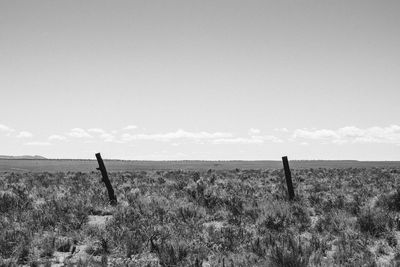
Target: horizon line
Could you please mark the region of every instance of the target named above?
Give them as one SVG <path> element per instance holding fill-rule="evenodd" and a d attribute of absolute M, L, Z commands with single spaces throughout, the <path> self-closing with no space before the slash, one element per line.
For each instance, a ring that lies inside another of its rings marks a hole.
<path fill-rule="evenodd" d="M 103 158 L 103 160 L 112 161 L 128 161 L 151 162 L 260 162 L 264 161 L 277 162 L 281 162 L 281 159 L 256 159 L 252 160 L 236 159 L 213 159 L 215 160 L 209 159 L 176 159 L 172 160 L 164 159 L 160 159 L 156 160 L 152 159 L 129 159 L 107 158 Z M 346 159 L 293 159 L 287 158 L 293 162 L 327 161 L 342 162 L 400 162 L 400 160 L 368 160 Z M 47 157 L 39 158 L 22 158 L 26 155 L 22 156 L 9 156 L 9 158 L 0 158 L 0 160 L 44 160 L 42 161 L 51 160 L 56 160 L 77 161 L 97 161 L 96 158 L 45 158 Z"/>

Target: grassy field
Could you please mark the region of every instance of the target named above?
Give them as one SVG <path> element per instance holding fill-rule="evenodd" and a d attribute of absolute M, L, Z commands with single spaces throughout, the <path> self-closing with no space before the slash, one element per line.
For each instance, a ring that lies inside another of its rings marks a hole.
<path fill-rule="evenodd" d="M 282 168 L 282 161 L 276 161 L 133 161 L 111 160 L 104 160 L 108 171 L 125 171 L 158 170 L 193 170 L 202 171 L 211 169 L 218 170 L 233 170 L 237 168 L 242 169 L 273 169 Z M 28 159 L 0 159 L 0 172 L 22 172 L 26 171 L 35 172 L 66 172 L 71 171 L 90 172 L 96 170 L 97 166 L 97 160 L 56 160 L 48 159 L 44 160 Z M 319 168 L 369 168 L 373 167 L 386 168 L 393 168 L 400 167 L 400 162 L 392 161 L 354 161 L 350 160 L 344 161 L 319 161 L 290 161 L 290 167 L 296 169 Z"/>
<path fill-rule="evenodd" d="M 0 172 L 0 265 L 53 266 L 397 266 L 400 262 L 400 190 L 400 168 L 343 168 L 296 168 L 292 171 L 297 199 L 290 202 L 287 198 L 282 169 L 260 169 L 254 170 L 237 168 L 230 170 L 150 170 L 109 172 L 118 200 L 118 206 L 109 206 L 106 190 L 98 172 Z M 113 165 L 106 161 L 109 168 Z M 96 167 L 95 161 L 90 166 Z"/>

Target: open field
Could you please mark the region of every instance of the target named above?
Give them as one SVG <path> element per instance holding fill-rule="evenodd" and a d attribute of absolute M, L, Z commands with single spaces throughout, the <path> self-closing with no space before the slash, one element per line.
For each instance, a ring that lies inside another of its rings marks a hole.
<path fill-rule="evenodd" d="M 112 160 L 104 160 L 108 171 L 114 171 L 163 170 L 193 170 L 202 171 L 211 169 L 218 170 L 233 170 L 237 168 L 242 169 L 275 169 L 282 168 L 282 161 L 276 161 L 134 161 Z M 18 172 L 22 171 L 39 172 L 66 172 L 70 171 L 89 172 L 96 170 L 98 166 L 96 160 L 73 160 L 63 159 L 59 160 L 47 159 L 0 159 L 0 172 Z M 382 168 L 393 168 L 400 167 L 400 162 L 396 161 L 358 161 L 352 160 L 336 161 L 332 160 L 324 161 L 317 160 L 313 161 L 290 161 L 290 167 L 294 169 L 323 168 L 336 168 L 340 169 L 347 168 L 369 168 L 373 167 Z"/>
<path fill-rule="evenodd" d="M 4 172 L 0 174 L 0 266 L 24 265 L 31 266 L 197 266 L 394 266 L 400 262 L 400 190 L 400 168 L 340 168 L 296 169 L 292 171 L 296 197 L 291 203 L 287 200 L 283 171 L 279 169 L 267 169 L 249 170 L 242 169 L 197 171 L 185 170 L 151 170 L 110 172 L 110 178 L 118 199 L 118 205 L 113 207 L 109 205 L 105 188 L 98 172 Z"/>

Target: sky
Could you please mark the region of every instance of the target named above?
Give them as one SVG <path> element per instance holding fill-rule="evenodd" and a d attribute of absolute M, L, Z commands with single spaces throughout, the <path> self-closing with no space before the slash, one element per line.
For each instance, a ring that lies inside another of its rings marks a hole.
<path fill-rule="evenodd" d="M 278 160 L 285 155 L 292 159 L 400 160 L 400 1 L 379 0 L 295 0 L 289 1 L 245 0 L 215 0 L 211 1 L 183 0 L 154 1 L 150 0 L 88 0 L 82 1 L 38 0 L 0 0 L 0 155 L 40 155 L 50 158 L 94 158 L 94 153 L 101 152 L 104 158 L 143 160 Z"/>

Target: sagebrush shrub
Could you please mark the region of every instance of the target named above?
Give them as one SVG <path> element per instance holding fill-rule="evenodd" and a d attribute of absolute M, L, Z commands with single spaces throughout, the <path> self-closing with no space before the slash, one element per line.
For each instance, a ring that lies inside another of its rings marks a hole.
<path fill-rule="evenodd" d="M 299 230 L 302 231 L 309 228 L 311 224 L 311 219 L 308 211 L 306 207 L 300 203 L 293 203 L 291 207 L 290 206 L 290 211 L 293 217 L 294 222 L 299 225 Z"/>
<path fill-rule="evenodd" d="M 276 243 L 271 252 L 270 256 L 271 266 L 282 267 L 280 266 L 291 267 L 304 267 L 308 266 L 309 259 L 312 251 L 311 251 L 310 247 L 302 245 L 301 242 L 297 241 L 290 235 L 285 235 L 287 236 L 282 236 L 280 242 L 276 242 Z"/>
<path fill-rule="evenodd" d="M 395 192 L 388 195 L 383 195 L 378 199 L 377 204 L 379 206 L 387 209 L 391 211 L 400 211 L 400 189 L 397 189 Z"/>
<path fill-rule="evenodd" d="M 0 212 L 3 213 L 13 210 L 17 205 L 16 205 L 18 202 L 18 196 L 12 192 L 10 191 L 0 191 Z"/>
<path fill-rule="evenodd" d="M 377 266 L 374 259 L 374 255 L 367 248 L 366 240 L 363 240 L 361 236 L 357 233 L 349 231 L 350 232 L 342 232 L 336 242 L 337 249 L 333 256 L 335 265 L 340 266 Z"/>
<path fill-rule="evenodd" d="M 348 226 L 348 222 L 347 219 L 348 215 L 345 212 L 341 211 L 332 211 L 320 217 L 317 222 L 315 226 L 315 229 L 320 233 L 328 232 L 329 233 L 337 234 L 343 231 Z"/>
<path fill-rule="evenodd" d="M 0 256 L 4 258 L 9 258 L 16 255 L 13 254 L 17 251 L 21 244 L 28 242 L 29 238 L 29 234 L 27 230 L 28 229 L 13 229 L 12 227 L 9 227 L 1 229 L 0 234 Z"/>
<path fill-rule="evenodd" d="M 366 233 L 374 237 L 379 237 L 386 233 L 389 229 L 388 225 L 391 218 L 388 214 L 380 210 L 374 209 L 376 210 L 369 209 L 365 209 L 367 210 L 362 211 L 358 217 L 357 219 L 360 229 L 361 232 Z"/>
<path fill-rule="evenodd" d="M 287 228 L 292 222 L 292 215 L 290 209 L 290 205 L 284 202 L 277 201 L 270 203 L 264 204 L 261 214 L 258 219 L 257 224 L 257 229 L 259 234 L 263 235 L 270 231 L 274 231 L 281 232 Z"/>
<path fill-rule="evenodd" d="M 177 243 L 171 244 L 173 243 L 163 241 L 162 243 L 155 245 L 154 251 L 157 253 L 159 260 L 160 265 L 164 267 L 174 266 L 178 266 L 178 264 L 180 264 L 185 260 L 188 255 L 188 248 L 185 244 L 181 243 Z"/>

